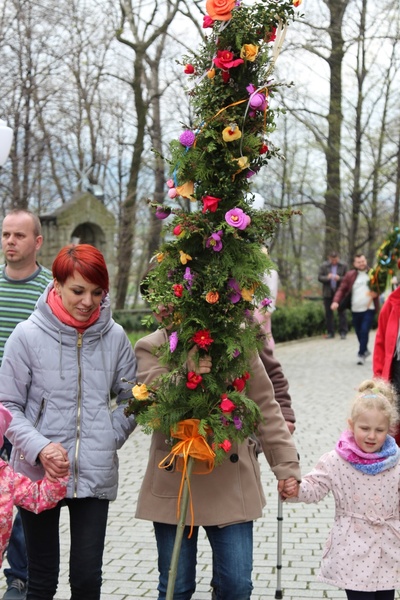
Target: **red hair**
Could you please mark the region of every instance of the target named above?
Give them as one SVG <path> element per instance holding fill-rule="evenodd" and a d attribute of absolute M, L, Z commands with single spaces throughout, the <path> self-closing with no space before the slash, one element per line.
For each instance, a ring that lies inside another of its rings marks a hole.
<path fill-rule="evenodd" d="M 86 244 L 81 244 L 75 245 L 71 244 L 61 249 L 55 259 L 52 265 L 52 270 L 53 276 L 59 283 L 64 284 L 67 279 L 76 271 L 86 280 L 101 287 L 107 293 L 109 289 L 109 277 L 107 268 L 104 257 L 100 251 L 92 245 Z"/>

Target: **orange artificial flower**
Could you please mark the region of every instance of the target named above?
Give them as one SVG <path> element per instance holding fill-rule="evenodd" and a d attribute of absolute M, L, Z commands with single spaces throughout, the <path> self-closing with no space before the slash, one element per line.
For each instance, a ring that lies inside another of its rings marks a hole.
<path fill-rule="evenodd" d="M 296 7 L 300 6 L 302 4 L 302 0 L 293 0 L 293 5 Z"/>
<path fill-rule="evenodd" d="M 231 19 L 232 15 L 231 13 L 235 6 L 237 0 L 207 0 L 206 5 L 206 11 L 211 18 L 211 19 L 221 21 L 227 21 Z"/>
<path fill-rule="evenodd" d="M 207 71 L 207 76 L 209 79 L 213 79 L 214 78 L 216 73 L 215 74 L 215 70 L 216 69 L 212 68 Z"/>
<path fill-rule="evenodd" d="M 254 62 L 257 56 L 259 49 L 260 48 L 256 45 L 252 44 L 244 44 L 241 49 L 240 54 L 241 58 L 250 62 Z"/>
<path fill-rule="evenodd" d="M 178 194 L 179 195 L 192 201 L 196 200 L 194 196 L 193 197 L 194 191 L 194 182 L 187 182 L 182 185 L 175 188 Z"/>
<path fill-rule="evenodd" d="M 205 298 L 207 303 L 212 304 L 214 304 L 218 302 L 219 298 L 219 293 L 215 291 L 211 291 L 207 293 Z"/>

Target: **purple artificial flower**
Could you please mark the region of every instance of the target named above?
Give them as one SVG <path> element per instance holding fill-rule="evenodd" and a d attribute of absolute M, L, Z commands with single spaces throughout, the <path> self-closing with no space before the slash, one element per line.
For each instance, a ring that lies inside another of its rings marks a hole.
<path fill-rule="evenodd" d="M 194 278 L 190 268 L 188 267 L 186 267 L 183 277 L 184 280 L 187 281 L 187 286 L 188 291 L 190 291 L 193 284 L 193 278 Z"/>
<path fill-rule="evenodd" d="M 241 354 L 241 353 L 239 349 L 235 349 L 233 352 L 233 357 L 236 358 Z"/>
<path fill-rule="evenodd" d="M 223 235 L 223 231 L 219 230 L 218 232 L 212 233 L 210 237 L 207 239 L 206 243 L 206 247 L 209 248 L 211 247 L 213 251 L 218 252 L 222 249 L 223 245 L 221 239 Z"/>
<path fill-rule="evenodd" d="M 264 298 L 261 302 L 260 305 L 263 307 L 267 307 L 271 305 L 272 303 L 272 299 L 268 298 Z"/>
<path fill-rule="evenodd" d="M 242 209 L 236 207 L 228 211 L 225 215 L 225 219 L 228 224 L 238 229 L 243 230 L 250 224 L 251 220 L 250 216 L 245 213 Z"/>
<path fill-rule="evenodd" d="M 162 206 L 158 206 L 155 214 L 156 218 L 162 220 L 168 218 L 171 213 L 171 209 L 167 207 L 165 208 Z"/>
<path fill-rule="evenodd" d="M 169 337 L 169 345 L 171 353 L 175 351 L 177 347 L 178 343 L 178 336 L 177 332 L 172 332 L 170 336 Z"/>
<path fill-rule="evenodd" d="M 182 145 L 186 147 L 190 147 L 194 144 L 196 135 L 190 130 L 184 130 L 179 137 L 179 141 Z"/>
<path fill-rule="evenodd" d="M 238 416 L 234 416 L 233 419 L 234 425 L 237 430 L 238 430 L 242 429 L 243 425 L 242 421 Z"/>
<path fill-rule="evenodd" d="M 232 303 L 235 304 L 241 300 L 241 294 L 239 286 L 237 282 L 234 278 L 232 278 L 228 280 L 228 287 L 233 291 L 229 294 L 229 298 Z"/>

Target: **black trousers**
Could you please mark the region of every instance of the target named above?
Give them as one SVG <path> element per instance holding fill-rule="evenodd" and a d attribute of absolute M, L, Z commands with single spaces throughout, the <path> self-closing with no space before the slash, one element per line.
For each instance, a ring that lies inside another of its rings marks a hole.
<path fill-rule="evenodd" d="M 69 576 L 71 591 L 71 600 L 99 600 L 102 580 L 102 563 L 109 501 L 95 498 L 83 498 L 81 499 L 66 499 L 58 503 L 56 507 L 36 514 L 21 508 L 21 513 L 25 534 L 28 558 L 28 581 L 27 600 L 52 600 L 56 593 L 60 564 L 60 546 L 59 523 L 61 507 L 66 504 L 69 510 L 70 524 L 70 566 Z"/>
<path fill-rule="evenodd" d="M 384 590 L 372 592 L 356 591 L 345 589 L 348 600 L 394 600 L 395 594 L 395 590 Z"/>

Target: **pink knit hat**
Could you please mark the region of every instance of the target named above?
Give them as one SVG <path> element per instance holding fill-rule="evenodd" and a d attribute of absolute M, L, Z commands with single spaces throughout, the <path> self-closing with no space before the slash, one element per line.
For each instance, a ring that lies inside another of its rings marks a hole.
<path fill-rule="evenodd" d="M 0 402 L 0 443 L 1 447 L 3 444 L 3 438 L 4 434 L 8 427 L 12 419 L 12 415 Z"/>

